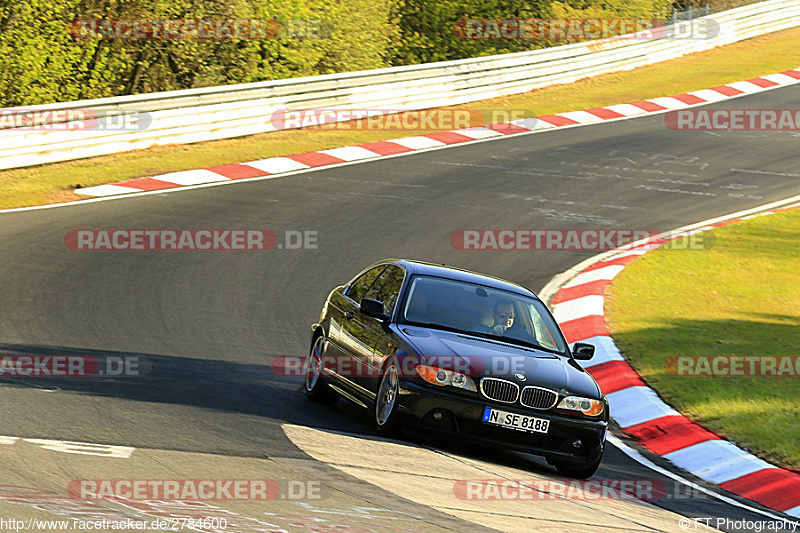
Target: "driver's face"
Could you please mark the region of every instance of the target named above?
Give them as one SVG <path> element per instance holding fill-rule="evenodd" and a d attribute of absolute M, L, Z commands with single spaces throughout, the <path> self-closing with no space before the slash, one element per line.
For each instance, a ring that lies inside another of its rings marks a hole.
<path fill-rule="evenodd" d="M 514 319 L 514 315 L 512 306 L 502 306 L 495 310 L 494 311 L 494 320 L 496 325 L 502 325 L 507 328 L 512 326 Z"/>

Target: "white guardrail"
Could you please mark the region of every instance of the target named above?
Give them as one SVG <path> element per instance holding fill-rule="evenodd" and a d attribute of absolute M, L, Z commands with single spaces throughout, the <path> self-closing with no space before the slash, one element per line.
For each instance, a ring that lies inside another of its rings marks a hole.
<path fill-rule="evenodd" d="M 579 43 L 532 51 L 453 61 L 216 87 L 146 94 L 25 107 L 25 111 L 72 110 L 89 110 L 98 117 L 117 116 L 117 123 L 127 124 L 125 129 L 38 130 L 33 128 L 13 128 L 0 130 L 0 169 L 16 168 L 148 148 L 154 145 L 190 143 L 256 134 L 276 130 L 270 121 L 273 113 L 287 109 L 403 109 L 414 110 L 459 104 L 524 92 L 550 85 L 568 83 L 599 74 L 627 70 L 800 25 L 800 0 L 769 0 L 669 26 L 666 36 L 655 39 L 617 38 Z M 691 24 L 718 29 L 718 33 L 707 38 L 688 37 Z"/>

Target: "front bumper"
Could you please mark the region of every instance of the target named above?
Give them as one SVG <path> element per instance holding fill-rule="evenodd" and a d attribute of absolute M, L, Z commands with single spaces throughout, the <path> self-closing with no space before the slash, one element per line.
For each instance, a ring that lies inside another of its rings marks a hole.
<path fill-rule="evenodd" d="M 401 380 L 399 400 L 400 411 L 404 418 L 430 430 L 489 446 L 516 450 L 543 456 L 550 462 L 580 467 L 592 464 L 602 456 L 608 424 L 606 420 L 586 420 L 550 412 L 527 409 L 518 405 L 497 403 L 478 396 L 468 396 L 462 393 L 423 386 L 409 380 Z M 550 420 L 548 434 L 526 432 L 483 423 L 482 418 L 485 406 Z M 441 420 L 436 421 L 433 415 L 438 409 L 442 414 Z M 572 444 L 578 439 L 582 442 L 579 448 Z"/>

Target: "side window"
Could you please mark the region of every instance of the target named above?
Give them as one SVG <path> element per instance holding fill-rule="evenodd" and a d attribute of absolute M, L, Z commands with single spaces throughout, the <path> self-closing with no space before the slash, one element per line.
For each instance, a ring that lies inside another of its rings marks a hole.
<path fill-rule="evenodd" d="M 381 265 L 367 271 L 349 286 L 346 295 L 357 303 L 359 303 L 362 298 L 366 297 L 367 292 L 372 284 L 379 275 L 386 267 L 386 265 Z"/>
<path fill-rule="evenodd" d="M 384 303 L 384 309 L 387 314 L 391 315 L 399 295 L 405 272 L 402 268 L 394 265 L 389 265 L 374 282 L 365 297 L 380 301 Z"/>

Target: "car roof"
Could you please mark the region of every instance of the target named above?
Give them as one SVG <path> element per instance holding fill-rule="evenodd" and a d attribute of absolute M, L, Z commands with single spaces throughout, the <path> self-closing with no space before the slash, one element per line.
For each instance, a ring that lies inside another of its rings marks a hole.
<path fill-rule="evenodd" d="M 410 259 L 386 259 L 375 264 L 394 263 L 403 266 L 410 275 L 427 275 L 482 285 L 488 287 L 502 290 L 539 299 L 537 295 L 523 286 L 503 279 L 451 266 Z"/>

